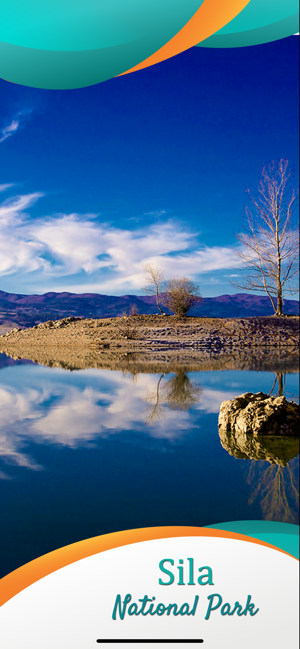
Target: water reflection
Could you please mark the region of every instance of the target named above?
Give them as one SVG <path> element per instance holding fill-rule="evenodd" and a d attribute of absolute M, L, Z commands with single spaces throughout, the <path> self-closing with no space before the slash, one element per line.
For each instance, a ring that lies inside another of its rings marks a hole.
<path fill-rule="evenodd" d="M 298 524 L 299 500 L 299 466 L 296 460 L 293 459 L 285 465 L 274 463 L 267 466 L 252 462 L 249 467 L 246 477 L 247 482 L 251 487 L 251 494 L 249 500 L 249 506 L 253 505 L 257 501 L 259 502 L 264 519 Z"/>
<path fill-rule="evenodd" d="M 193 382 L 182 367 L 163 384 L 161 383 L 165 377 L 164 373 L 158 378 L 155 391 L 146 396 L 146 400 L 150 405 L 149 414 L 146 415 L 146 423 L 151 424 L 162 420 L 166 412 L 166 407 L 176 410 L 188 411 L 197 404 L 199 404 L 202 392 L 202 388 Z"/>
<path fill-rule="evenodd" d="M 67 383 L 61 371 L 49 370 L 34 366 L 28 366 L 26 381 L 22 386 L 12 384 L 0 385 L 0 408 L 3 413 L 0 425 L 0 456 L 7 462 L 37 470 L 40 466 L 22 450 L 29 440 L 39 443 L 55 444 L 76 448 L 89 444 L 100 437 L 104 438 L 125 431 L 139 430 L 144 422 L 152 424 L 152 428 L 147 430 L 148 434 L 156 437 L 175 440 L 187 433 L 195 424 L 192 408 L 197 408 L 210 413 L 217 413 L 221 401 L 234 395 L 234 391 L 227 391 L 202 387 L 182 370 L 173 375 L 163 373 L 158 377 L 154 374 L 123 374 L 119 372 L 89 371 L 74 375 L 67 375 Z"/>
<path fill-rule="evenodd" d="M 236 458 L 258 461 L 266 461 L 271 464 L 275 464 L 282 467 L 286 467 L 289 461 L 294 458 L 299 454 L 299 438 L 284 436 L 261 435 L 256 436 L 249 434 L 239 432 L 229 431 L 224 427 L 219 427 L 219 434 L 221 445 L 228 453 Z"/>
<path fill-rule="evenodd" d="M 100 437 L 104 438 L 122 432 L 142 429 L 143 433 L 163 439 L 180 439 L 198 425 L 200 413 L 218 414 L 221 402 L 236 397 L 239 384 L 244 383 L 244 372 L 186 372 L 184 368 L 179 366 L 171 373 L 163 372 L 159 374 L 108 372 L 104 370 L 88 370 L 71 374 L 55 369 L 51 370 L 34 365 L 20 366 L 6 370 L 9 381 L 0 383 L 0 406 L 2 413 L 0 428 L 0 456 L 7 462 L 37 470 L 39 465 L 22 450 L 29 440 L 75 448 L 89 444 Z M 257 437 L 241 435 L 237 438 L 230 432 L 219 430 L 221 446 L 231 455 L 237 458 L 268 461 L 283 466 L 298 453 L 298 441 L 291 439 Z M 281 395 L 285 384 L 284 373 L 277 373 L 271 392 L 277 381 Z M 254 373 L 264 379 L 265 389 L 270 385 L 270 373 Z M 143 422 L 150 424 L 151 428 L 143 429 Z"/>
<path fill-rule="evenodd" d="M 219 426 L 219 436 L 222 447 L 232 456 L 236 458 L 249 461 L 245 470 L 246 482 L 252 488 L 248 502 L 251 507 L 257 500 L 260 504 L 264 519 L 298 523 L 299 497 L 298 463 L 295 459 L 299 453 L 299 438 L 275 435 L 253 435 L 234 430 L 229 430 L 224 426 Z M 276 371 L 275 376 L 269 395 L 278 396 L 284 396 L 286 392 L 286 373 Z"/>
<path fill-rule="evenodd" d="M 241 434 L 237 436 L 220 428 L 219 434 L 222 447 L 232 456 L 239 459 L 248 460 L 245 470 L 245 479 L 251 490 L 248 502 L 250 506 L 259 501 L 264 519 L 298 523 L 299 497 L 298 464 L 295 460 L 299 453 L 299 439 L 275 436 L 263 436 L 255 437 L 251 435 Z"/>
<path fill-rule="evenodd" d="M 283 396 L 284 394 L 285 378 L 285 373 L 277 371 L 276 373 L 275 371 L 275 376 L 269 395 L 278 396 Z M 276 387 L 277 385 L 277 389 L 276 391 Z"/>
<path fill-rule="evenodd" d="M 285 376 L 284 366 L 272 365 L 269 358 L 266 372 L 235 369 L 227 358 L 223 369 L 219 357 L 216 371 L 208 371 L 215 361 L 194 366 L 174 357 L 170 365 L 165 361 L 142 367 L 140 359 L 131 358 L 119 368 L 117 360 L 110 359 L 110 369 L 88 369 L 69 372 L 62 369 L 9 361 L 0 369 L 0 473 L 1 483 L 0 514 L 3 533 L 0 539 L 0 573 L 4 574 L 31 559 L 68 543 L 116 530 L 161 525 L 208 525 L 222 521 L 266 518 L 290 522 L 297 522 L 297 443 L 291 439 L 256 438 L 240 440 L 218 433 L 218 416 L 221 403 L 245 392 L 283 392 L 294 400 L 298 390 L 297 375 L 290 370 Z M 1 556 L 6 558 L 1 567 Z M 276 385 L 272 386 L 276 372 Z"/>

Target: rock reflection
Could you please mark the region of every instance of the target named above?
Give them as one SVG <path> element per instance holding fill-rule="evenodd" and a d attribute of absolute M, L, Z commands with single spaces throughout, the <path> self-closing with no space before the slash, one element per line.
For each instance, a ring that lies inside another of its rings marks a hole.
<path fill-rule="evenodd" d="M 266 461 L 277 466 L 286 467 L 290 459 L 297 457 L 299 453 L 299 439 L 292 437 L 275 436 L 267 435 L 254 436 L 246 433 L 237 435 L 220 427 L 219 432 L 220 441 L 223 448 L 231 455 L 239 459 L 245 459 L 259 461 Z"/>
<path fill-rule="evenodd" d="M 264 519 L 285 522 L 298 523 L 299 499 L 299 487 L 296 473 L 298 464 L 296 459 L 299 453 L 299 439 L 275 436 L 265 436 L 241 435 L 237 437 L 219 428 L 220 441 L 223 448 L 231 455 L 239 459 L 250 460 L 249 464 L 246 469 L 246 481 L 252 488 L 249 500 L 249 506 L 259 501 Z"/>
<path fill-rule="evenodd" d="M 217 351 L 209 349 L 196 350 L 180 349 L 145 349 L 125 352 L 121 350 L 97 350 L 88 346 L 74 349 L 70 347 L 52 349 L 42 345 L 39 349 L 33 349 L 29 351 L 26 357 L 35 363 L 54 368 L 58 368 L 71 371 L 85 369 L 103 369 L 121 371 L 137 374 L 141 372 L 148 373 L 165 373 L 176 372 L 179 365 L 187 372 L 206 371 L 235 370 L 279 372 L 298 372 L 299 364 L 299 349 L 286 349 L 263 347 L 243 349 L 235 349 L 221 348 Z M 25 357 L 16 349 L 11 358 L 19 361 Z"/>

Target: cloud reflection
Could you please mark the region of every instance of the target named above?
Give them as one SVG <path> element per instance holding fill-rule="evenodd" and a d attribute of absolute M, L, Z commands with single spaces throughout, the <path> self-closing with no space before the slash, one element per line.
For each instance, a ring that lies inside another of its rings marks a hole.
<path fill-rule="evenodd" d="M 100 437 L 104 438 L 125 431 L 143 431 L 147 436 L 173 441 L 180 439 L 197 425 L 195 411 L 200 409 L 210 413 L 219 411 L 220 403 L 231 396 L 228 391 L 201 388 L 191 375 L 187 376 L 184 372 L 159 376 L 154 374 L 125 375 L 120 372 L 94 371 L 84 371 L 66 383 L 60 371 L 46 370 L 41 376 L 32 369 L 30 376 L 30 388 L 25 384 L 21 387 L 0 385 L 0 407 L 3 414 L 0 425 L 0 457 L 6 463 L 36 470 L 40 468 L 26 453 L 26 448 L 30 443 L 53 444 L 74 448 L 85 446 Z M 157 397 L 160 402 L 157 409 Z"/>

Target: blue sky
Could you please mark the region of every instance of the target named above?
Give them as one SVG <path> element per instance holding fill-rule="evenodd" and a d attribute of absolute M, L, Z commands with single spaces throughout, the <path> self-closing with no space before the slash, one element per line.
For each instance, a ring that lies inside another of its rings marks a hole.
<path fill-rule="evenodd" d="M 247 198 L 246 189 L 256 190 L 263 166 L 273 160 L 287 158 L 298 172 L 298 37 L 291 37 L 270 44 L 234 49 L 195 48 L 153 67 L 88 88 L 69 91 L 37 90 L 0 81 L 0 143 L 1 163 L 0 186 L 0 288 L 9 292 L 38 293 L 50 291 L 99 292 L 113 294 L 141 293 L 144 284 L 142 264 L 151 261 L 162 267 L 167 276 L 187 275 L 199 282 L 202 295 L 209 296 L 238 292 L 229 282 L 236 271 L 233 260 L 234 232 L 241 230 Z"/>

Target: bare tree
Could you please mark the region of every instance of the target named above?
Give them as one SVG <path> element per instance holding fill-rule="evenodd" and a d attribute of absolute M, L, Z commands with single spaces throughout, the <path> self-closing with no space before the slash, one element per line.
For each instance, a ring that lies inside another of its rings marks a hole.
<path fill-rule="evenodd" d="M 270 298 L 275 314 L 279 316 L 283 315 L 283 299 L 286 294 L 292 294 L 297 292 L 295 281 L 298 273 L 299 245 L 299 237 L 297 227 L 292 221 L 296 206 L 296 192 L 290 188 L 290 173 L 287 160 L 280 160 L 278 164 L 273 163 L 262 170 L 262 176 L 259 184 L 257 197 L 252 196 L 248 190 L 252 208 L 246 210 L 246 232 L 237 235 L 237 239 L 241 243 L 241 247 L 237 254 L 246 272 L 241 283 L 233 283 L 237 287 L 246 290 L 259 292 L 264 291 Z"/>
<path fill-rule="evenodd" d="M 198 287 L 193 281 L 185 277 L 183 278 L 172 278 L 166 283 L 164 295 L 161 300 L 163 305 L 179 316 L 183 316 L 187 314 L 193 306 L 199 302 L 201 298 Z"/>
<path fill-rule="evenodd" d="M 143 267 L 146 277 L 146 285 L 145 289 L 147 293 L 156 297 L 156 303 L 159 310 L 161 314 L 165 315 L 165 313 L 161 306 L 160 294 L 163 291 L 165 280 L 164 276 L 161 270 L 153 264 L 147 262 Z"/>

